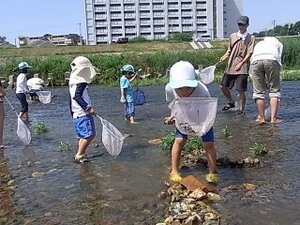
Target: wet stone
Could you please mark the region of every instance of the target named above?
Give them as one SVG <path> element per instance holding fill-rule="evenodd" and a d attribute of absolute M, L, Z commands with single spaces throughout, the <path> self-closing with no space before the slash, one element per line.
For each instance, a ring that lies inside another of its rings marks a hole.
<path fill-rule="evenodd" d="M 42 177 L 46 174 L 43 172 L 34 172 L 33 174 L 32 172 L 32 177 Z"/>
<path fill-rule="evenodd" d="M 16 185 L 16 181 L 15 180 L 11 180 L 7 182 L 7 184 L 8 186 L 12 186 Z"/>

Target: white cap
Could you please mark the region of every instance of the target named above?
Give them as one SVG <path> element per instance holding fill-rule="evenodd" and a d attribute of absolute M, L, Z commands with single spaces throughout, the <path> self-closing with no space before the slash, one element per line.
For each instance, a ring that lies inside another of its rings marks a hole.
<path fill-rule="evenodd" d="M 198 81 L 196 79 L 196 73 L 194 68 L 192 64 L 186 61 L 179 61 L 172 66 L 170 70 L 170 76 L 169 83 L 170 87 L 174 89 L 184 87 L 195 87 L 198 85 Z"/>
<path fill-rule="evenodd" d="M 97 68 L 93 66 L 89 59 L 83 56 L 78 56 L 72 61 L 71 66 L 72 69 L 70 77 L 69 84 L 87 83 L 91 83 L 94 77 L 96 76 L 97 72 L 96 73 Z"/>
<path fill-rule="evenodd" d="M 20 70 L 28 68 L 33 68 L 29 65 L 28 64 L 27 62 L 22 62 L 18 64 L 18 67 Z"/>

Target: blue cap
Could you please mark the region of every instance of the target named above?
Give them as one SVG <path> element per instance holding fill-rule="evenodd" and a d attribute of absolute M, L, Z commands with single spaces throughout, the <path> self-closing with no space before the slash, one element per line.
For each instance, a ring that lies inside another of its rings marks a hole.
<path fill-rule="evenodd" d="M 31 68 L 33 67 L 29 66 L 27 62 L 21 62 L 18 66 L 19 69 L 21 70 L 27 68 Z"/>
<path fill-rule="evenodd" d="M 132 65 L 128 64 L 126 65 L 124 65 L 121 70 L 121 72 L 128 72 L 135 73 L 134 67 Z"/>

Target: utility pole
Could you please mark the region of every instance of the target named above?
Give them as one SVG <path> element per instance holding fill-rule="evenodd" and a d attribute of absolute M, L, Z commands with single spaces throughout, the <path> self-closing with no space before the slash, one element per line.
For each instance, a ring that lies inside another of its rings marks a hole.
<path fill-rule="evenodd" d="M 79 28 L 80 42 L 81 46 L 82 44 L 82 35 L 81 26 L 81 22 L 78 23 Z"/>
<path fill-rule="evenodd" d="M 276 25 L 276 20 L 272 20 L 273 28 L 274 30 Z"/>

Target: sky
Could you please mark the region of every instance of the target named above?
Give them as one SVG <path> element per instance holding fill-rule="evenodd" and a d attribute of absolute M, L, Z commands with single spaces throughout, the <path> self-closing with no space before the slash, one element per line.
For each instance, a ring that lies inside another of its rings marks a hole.
<path fill-rule="evenodd" d="M 55 35 L 56 34 L 80 33 L 86 38 L 84 4 L 85 0 L 5 0 L 0 0 L 0 36 L 6 36 L 8 41 L 13 44 L 15 44 L 15 39 L 19 36 L 41 36 L 47 33 Z M 243 14 L 248 16 L 250 19 L 250 25 L 248 29 L 249 32 L 255 32 L 262 31 L 266 29 L 271 29 L 275 22 L 275 25 L 284 25 L 288 23 L 294 23 L 300 20 L 300 15 L 299 11 L 300 7 L 300 0 L 244 0 Z"/>

